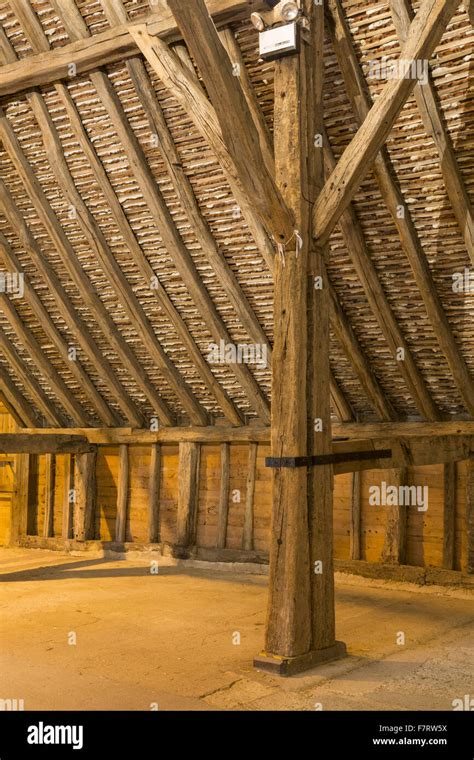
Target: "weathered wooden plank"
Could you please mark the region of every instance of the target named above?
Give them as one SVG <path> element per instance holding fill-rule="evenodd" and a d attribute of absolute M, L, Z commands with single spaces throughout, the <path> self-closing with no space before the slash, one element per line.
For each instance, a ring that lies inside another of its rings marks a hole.
<path fill-rule="evenodd" d="M 255 127 L 238 78 L 234 76 L 231 62 L 221 41 L 203 0 L 194 0 L 193 5 L 174 0 L 168 0 L 168 4 L 174 15 L 188 47 L 196 61 L 217 116 L 225 143 L 233 161 L 246 194 L 257 210 L 267 230 L 272 233 L 277 242 L 283 243 L 291 238 L 294 232 L 293 214 L 288 210 L 272 175 L 268 170 L 261 152 L 258 133 Z"/>
<path fill-rule="evenodd" d="M 248 471 L 246 485 L 246 498 L 242 542 L 242 551 L 253 551 L 254 547 L 254 504 L 255 488 L 257 468 L 257 457 L 258 445 L 254 443 L 249 444 Z"/>
<path fill-rule="evenodd" d="M 180 443 L 179 450 L 178 495 L 176 544 L 178 550 L 185 550 L 195 543 L 198 496 L 198 487 L 200 452 L 200 446 L 196 443 Z"/>
<path fill-rule="evenodd" d="M 387 505 L 387 521 L 385 538 L 382 553 L 381 562 L 389 564 L 406 564 L 406 551 L 408 508 L 405 504 L 399 504 Z M 408 481 L 408 470 L 405 468 L 387 471 L 386 477 L 389 481 L 388 485 L 399 488 L 407 485 Z"/>
<path fill-rule="evenodd" d="M 119 466 L 118 475 L 117 498 L 116 520 L 115 529 L 115 541 L 118 543 L 124 543 L 126 539 L 127 527 L 128 506 L 129 486 L 130 475 L 129 468 L 129 450 L 127 445 L 121 445 L 119 448 Z"/>
<path fill-rule="evenodd" d="M 467 572 L 473 574 L 474 574 L 474 456 L 468 460 L 466 484 L 466 517 L 467 539 Z"/>
<path fill-rule="evenodd" d="M 229 504 L 230 472 L 230 447 L 228 443 L 222 443 L 221 448 L 220 486 L 218 513 L 218 520 L 216 548 L 222 549 L 226 547 Z"/>
<path fill-rule="evenodd" d="M 16 433 L 0 434 L 0 453 L 11 454 L 31 453 L 42 454 L 77 453 L 91 452 L 95 449 L 94 445 L 88 442 L 86 437 L 68 434 L 68 433 L 44 435 L 38 433 L 28 434 L 24 432 Z"/>
<path fill-rule="evenodd" d="M 271 271 L 273 271 L 275 250 L 261 221 L 243 189 L 235 166 L 224 142 L 219 123 L 214 110 L 194 70 L 193 64 L 189 65 L 189 55 L 183 45 L 176 46 L 176 55 L 163 40 L 151 36 L 148 29 L 142 25 L 131 32 L 135 37 L 141 51 L 165 85 L 186 111 L 200 132 L 209 144 L 217 157 L 237 203 L 241 210 L 260 252 Z"/>
<path fill-rule="evenodd" d="M 75 496 L 74 519 L 74 538 L 78 541 L 85 541 L 94 539 L 94 523 L 96 503 L 96 467 L 97 453 L 94 451 L 90 453 L 78 454 L 75 461 L 74 486 Z"/>
<path fill-rule="evenodd" d="M 443 512 L 443 568 L 450 570 L 455 570 L 456 523 L 457 462 L 451 462 L 444 465 L 444 489 Z"/>
<path fill-rule="evenodd" d="M 74 460 L 72 455 L 68 454 L 63 457 L 63 488 L 64 486 L 63 500 L 62 538 L 66 540 L 71 539 L 73 535 L 74 503 L 75 498 L 74 485 Z"/>
<path fill-rule="evenodd" d="M 149 522 L 149 539 L 150 543 L 156 543 L 160 541 L 160 489 L 161 467 L 161 454 L 159 444 L 154 443 L 151 447 L 151 455 L 149 477 L 149 510 L 148 514 Z"/>
<path fill-rule="evenodd" d="M 30 488 L 30 454 L 19 454 L 15 457 L 14 474 L 15 492 L 12 497 L 11 501 L 10 546 L 15 546 L 21 536 L 26 535 L 28 526 L 28 507 Z"/>
<path fill-rule="evenodd" d="M 359 560 L 362 558 L 361 547 L 361 501 L 362 497 L 361 488 L 361 472 L 353 472 L 351 480 L 351 512 L 350 535 L 350 555 L 352 560 Z"/>
<path fill-rule="evenodd" d="M 45 506 L 43 532 L 43 537 L 54 537 L 54 517 L 55 487 L 56 463 L 54 454 L 49 453 L 45 455 Z"/>
<path fill-rule="evenodd" d="M 315 237 L 322 242 L 327 241 L 341 215 L 354 196 L 389 134 L 394 122 L 415 85 L 417 80 L 407 77 L 400 77 L 387 82 L 363 124 L 344 153 L 335 170 L 329 178 L 316 202 L 313 215 Z M 459 0 L 424 0 L 410 28 L 400 59 L 408 63 L 429 59 L 434 51 L 459 3 Z"/>
<path fill-rule="evenodd" d="M 312 35 L 303 41 L 298 55 L 277 60 L 275 67 L 275 162 L 277 183 L 287 205 L 294 213 L 301 240 L 294 239 L 275 261 L 275 326 L 272 419 L 272 457 L 318 455 L 331 451 L 329 335 L 330 298 L 323 249 L 311 244 L 311 207 L 323 180 L 322 155 L 313 148 L 311 137 L 317 133 L 322 116 L 323 40 L 322 7 L 307 2 L 304 7 L 311 19 Z M 332 553 L 332 466 L 318 468 L 275 469 L 273 473 L 273 503 L 270 552 L 269 607 L 267 619 L 265 653 L 254 664 L 286 672 L 289 663 L 298 661 L 300 670 L 309 666 L 308 655 L 317 650 L 333 650 L 335 643 Z M 316 278 L 322 278 L 323 289 L 315 289 Z"/>
<path fill-rule="evenodd" d="M 474 435 L 474 421 L 468 420 L 458 420 L 446 422 L 398 422 L 364 423 L 355 422 L 333 423 L 332 429 L 334 438 L 364 439 L 393 438 L 429 437 L 436 438 L 448 436 L 465 436 Z"/>

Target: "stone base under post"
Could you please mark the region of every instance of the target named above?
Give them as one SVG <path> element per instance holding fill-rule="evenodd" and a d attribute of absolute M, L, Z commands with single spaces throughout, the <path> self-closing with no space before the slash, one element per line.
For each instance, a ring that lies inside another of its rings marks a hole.
<path fill-rule="evenodd" d="M 342 642 L 336 641 L 334 645 L 327 648 L 311 651 L 295 657 L 289 657 L 273 655 L 265 652 L 260 653 L 254 660 L 254 667 L 259 670 L 283 677 L 292 676 L 315 667 L 315 666 L 345 657 L 347 654 L 346 645 Z"/>

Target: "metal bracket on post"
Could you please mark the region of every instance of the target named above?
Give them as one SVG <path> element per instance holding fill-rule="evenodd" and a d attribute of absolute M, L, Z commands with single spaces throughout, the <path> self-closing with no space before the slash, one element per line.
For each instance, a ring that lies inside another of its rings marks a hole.
<path fill-rule="evenodd" d="M 292 468 L 320 466 L 356 461 L 361 461 L 387 459 L 392 457 L 392 449 L 383 449 L 385 450 L 363 451 L 338 453 L 306 457 L 287 457 L 277 458 L 271 457 L 265 459 L 265 466 L 269 468 Z"/>

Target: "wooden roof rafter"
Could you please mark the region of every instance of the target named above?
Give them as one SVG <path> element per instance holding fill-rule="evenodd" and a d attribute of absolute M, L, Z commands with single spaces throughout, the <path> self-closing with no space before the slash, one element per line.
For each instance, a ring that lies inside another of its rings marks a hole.
<path fill-rule="evenodd" d="M 63 337 L 54 323 L 50 315 L 32 286 L 19 261 L 4 235 L 0 233 L 0 259 L 7 270 L 19 273 L 23 278 L 24 293 L 23 298 L 37 318 L 45 334 L 56 348 L 60 357 L 78 382 L 84 389 L 88 399 L 98 415 L 103 424 L 117 425 L 120 419 L 97 390 L 95 386 L 79 361 L 70 361 L 69 345 Z"/>
<path fill-rule="evenodd" d="M 209 102 L 191 64 L 187 53 L 180 48 L 179 54 L 172 50 L 162 41 L 151 37 L 146 29 L 140 25 L 132 34 L 137 35 L 137 42 L 148 61 L 178 101 L 212 147 L 234 191 L 236 187 L 236 180 L 240 175 L 223 137 L 213 105 Z M 372 404 L 376 410 L 385 409 L 383 418 L 392 419 L 394 414 L 388 402 L 383 398 L 384 394 L 373 374 L 369 371 L 363 371 L 362 367 L 367 367 L 367 362 L 355 337 L 349 329 L 347 320 L 338 319 L 333 308 L 332 317 L 339 336 L 342 337 L 344 350 Z M 270 176 L 274 175 L 274 165 L 266 166 L 266 161 L 274 161 L 269 150 L 266 156 L 260 156 L 259 165 L 263 161 Z M 249 117 L 252 121 L 258 109 L 248 109 L 253 113 Z M 273 248 L 270 269 L 273 273 L 274 256 Z M 357 355 L 352 355 L 349 348 L 357 348 Z M 259 136 L 259 146 L 253 146 L 258 155 L 261 140 Z M 222 55 L 226 55 L 227 47 L 220 51 Z M 245 95 L 250 99 L 250 88 Z M 238 78 L 233 76 L 233 80 L 238 82 Z M 341 404 L 335 404 L 337 409 Z"/>
<path fill-rule="evenodd" d="M 48 358 L 29 327 L 23 323 L 21 318 L 8 295 L 1 293 L 0 298 L 0 308 L 9 323 L 19 342 L 29 355 L 42 375 L 61 405 L 67 412 L 74 424 L 87 425 L 93 425 L 92 420 L 72 394 L 63 379 Z"/>
<path fill-rule="evenodd" d="M 370 161 L 367 153 L 365 165 L 358 160 L 359 177 L 372 166 L 383 198 L 398 230 L 402 246 L 408 259 L 438 342 L 448 362 L 452 375 L 465 406 L 470 414 L 474 415 L 474 384 L 463 356 L 457 345 L 438 293 L 427 259 L 424 253 L 408 208 L 397 180 L 391 170 L 388 152 L 383 144 L 388 125 L 385 125 L 377 142 L 380 149 Z M 380 96 L 374 107 L 353 46 L 352 39 L 340 0 L 328 0 L 326 18 L 328 30 L 355 116 L 360 125 L 358 134 L 360 139 L 371 125 L 367 120 L 372 113 L 371 121 L 375 118 L 383 105 Z M 437 0 L 428 16 L 436 12 L 435 19 L 444 18 L 438 27 L 437 36 L 441 37 L 448 16 L 457 6 L 457 2 L 445 4 Z M 327 190 L 337 177 L 341 177 L 351 155 L 344 152 L 344 163 L 338 162 L 335 171 L 326 182 Z M 316 219 L 327 200 L 321 195 L 315 209 L 315 233 L 322 232 L 321 220 Z M 417 25 L 411 27 L 412 41 L 417 35 L 417 30 L 427 25 L 427 18 L 416 15 Z M 410 60 L 415 58 L 411 47 L 402 51 L 402 56 Z M 344 202 L 339 203 L 335 219 L 347 206 L 348 193 Z M 414 88 L 414 80 L 405 79 L 407 94 Z M 430 0 L 424 3 L 425 12 L 430 10 Z M 351 154 L 355 151 L 358 143 L 352 143 Z M 387 85 L 393 87 L 399 80 L 394 80 Z M 397 116 L 392 110 L 391 124 Z M 398 212 L 401 206 L 404 210 L 403 216 Z M 423 54 L 427 59 L 430 54 L 425 50 Z M 355 193 L 354 184 L 350 191 Z M 432 39 L 429 48 L 434 44 Z"/>
<path fill-rule="evenodd" d="M 39 92 L 33 91 L 26 95 L 40 129 L 51 167 L 63 194 L 75 211 L 77 221 L 88 243 L 100 262 L 104 272 L 121 298 L 121 302 L 130 321 L 148 351 L 194 423 L 203 425 L 207 420 L 207 414 L 194 397 L 181 376 L 169 359 L 159 343 L 152 326 L 148 320 L 139 301 L 117 263 L 98 224 L 77 190 L 67 164 L 59 137 L 43 98 Z M 34 28 L 35 24 L 30 16 L 33 12 L 30 6 L 25 5 L 17 11 L 26 29 Z M 171 422 L 173 418 L 169 411 L 162 416 L 163 421 Z M 38 28 L 34 40 L 41 38 L 42 29 Z M 16 55 L 10 46 L 11 56 Z M 45 34 L 44 43 L 49 47 Z M 4 34 L 0 29 L 0 36 Z M 5 41 L 3 48 L 7 45 Z"/>
<path fill-rule="evenodd" d="M 438 102 L 436 90 L 431 73 L 428 71 L 428 81 L 422 84 L 416 83 L 414 90 L 414 96 L 427 133 L 431 136 L 439 154 L 439 162 L 447 193 L 464 239 L 470 260 L 474 265 L 474 212 L 467 189 L 458 164 L 455 151 L 440 108 Z M 414 16 L 410 0 L 390 0 L 390 5 L 393 21 L 402 47 L 405 43 Z"/>
<path fill-rule="evenodd" d="M 227 294 L 239 319 L 252 341 L 266 346 L 269 364 L 271 361 L 271 346 L 237 279 L 230 268 L 211 231 L 201 211 L 189 179 L 185 173 L 174 141 L 166 121 L 160 104 L 142 59 L 137 57 L 128 60 L 126 65 L 130 78 L 134 84 L 137 95 L 148 118 L 151 127 L 159 137 L 161 154 L 179 202 L 192 226 L 201 247 Z M 121 1 L 100 0 L 110 25 L 128 23 L 128 15 Z"/>
<path fill-rule="evenodd" d="M 13 370 L 21 381 L 25 389 L 31 398 L 34 405 L 44 418 L 47 424 L 52 426 L 63 427 L 67 426 L 67 420 L 65 416 L 56 406 L 47 395 L 25 362 L 21 357 L 13 344 L 7 337 L 3 330 L 0 330 L 0 350 Z"/>
<path fill-rule="evenodd" d="M 20 391 L 7 372 L 0 365 L 0 396 L 3 402 L 19 426 L 24 427 L 40 427 L 40 419 L 35 409 Z"/>
<path fill-rule="evenodd" d="M 357 273 L 372 311 L 394 359 L 401 348 L 404 352 L 405 358 L 403 362 L 397 362 L 397 366 L 404 379 L 414 401 L 421 414 L 427 419 L 440 419 L 440 414 L 429 392 L 423 377 L 417 366 L 413 356 L 386 296 L 374 265 L 368 251 L 363 231 L 357 216 L 356 211 L 351 202 L 342 214 L 339 223 L 345 242 L 346 247 Z M 325 161 L 327 168 L 327 175 L 334 170 L 336 163 L 330 144 L 328 135 L 324 133 L 323 137 Z"/>
<path fill-rule="evenodd" d="M 227 344 L 232 342 L 229 333 L 199 275 L 192 258 L 183 241 L 167 207 L 163 197 L 119 101 L 106 74 L 99 70 L 90 73 L 91 80 L 102 102 L 106 106 L 122 145 L 127 153 L 132 171 L 150 210 L 157 223 L 162 240 L 203 320 L 216 341 L 224 340 Z M 270 419 L 269 403 L 247 365 L 234 364 L 229 367 L 246 393 L 249 402 L 259 417 L 267 423 Z M 90 34 L 73 0 L 65 0 L 57 6 L 57 11 L 67 31 L 72 38 L 83 37 Z"/>
<path fill-rule="evenodd" d="M 136 420 L 135 424 L 142 425 L 142 418 L 133 402 L 119 381 L 111 365 L 103 355 L 90 333 L 85 323 L 77 312 L 54 270 L 47 260 L 25 221 L 2 180 L 0 178 L 0 207 L 4 215 L 27 251 L 36 268 L 40 273 L 56 303 L 63 319 L 70 327 L 77 341 L 106 382 L 113 395 L 117 400 L 127 419 Z M 107 409 L 103 409 L 104 413 L 108 416 Z M 115 415 L 112 415 L 111 423 Z"/>

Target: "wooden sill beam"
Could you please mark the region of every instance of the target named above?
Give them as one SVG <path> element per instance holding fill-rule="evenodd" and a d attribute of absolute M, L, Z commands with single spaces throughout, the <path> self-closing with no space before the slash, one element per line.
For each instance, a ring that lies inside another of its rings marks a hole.
<path fill-rule="evenodd" d="M 343 154 L 335 170 L 327 181 L 315 205 L 313 217 L 315 238 L 322 243 L 327 241 L 340 217 L 356 193 L 362 181 L 371 168 L 377 154 L 384 144 L 398 115 L 416 84 L 415 79 L 400 77 L 386 83 L 381 93 L 361 127 Z M 459 0 L 424 0 L 411 26 L 399 60 L 410 62 L 429 59 L 441 39 L 446 27 L 459 4 Z"/>
<path fill-rule="evenodd" d="M 474 264 L 474 212 L 467 189 L 458 164 L 455 150 L 449 133 L 445 125 L 444 117 L 440 108 L 434 82 L 429 72 L 427 83 L 422 85 L 417 83 L 414 89 L 414 95 L 426 132 L 433 140 L 439 154 L 439 163 L 448 197 L 462 233 L 471 262 Z M 393 20 L 401 46 L 405 44 L 414 15 L 410 0 L 390 0 L 390 6 Z"/>
<path fill-rule="evenodd" d="M 452 329 L 445 312 L 427 259 L 420 242 L 411 214 L 393 170 L 387 149 L 382 146 L 380 153 L 376 156 L 372 167 L 383 199 L 392 217 L 399 234 L 402 247 L 409 262 L 427 314 L 441 349 L 449 365 L 452 375 L 466 408 L 470 414 L 474 416 L 474 384 L 463 356 L 457 345 Z M 351 35 L 340 0 L 328 0 L 326 18 L 328 32 L 335 51 L 345 84 L 345 88 L 352 105 L 355 117 L 360 125 L 365 124 L 373 108 L 370 94 L 355 51 Z"/>
<path fill-rule="evenodd" d="M 134 25 L 130 23 L 56 49 L 4 67 L 0 71 L 0 97 L 17 93 L 23 90 L 70 78 L 71 74 L 70 63 L 74 62 L 77 75 L 107 64 L 122 61 L 137 54 L 137 46 L 129 31 Z M 248 18 L 251 12 L 269 8 L 263 0 L 207 0 L 207 6 L 216 23 L 224 25 L 242 18 Z M 143 20 L 149 24 L 150 32 L 170 42 L 178 41 L 181 37 L 173 15 L 164 0 L 159 0 L 158 9 Z M 55 4 L 61 8 L 61 0 Z"/>

